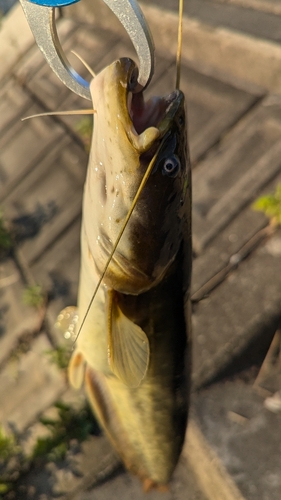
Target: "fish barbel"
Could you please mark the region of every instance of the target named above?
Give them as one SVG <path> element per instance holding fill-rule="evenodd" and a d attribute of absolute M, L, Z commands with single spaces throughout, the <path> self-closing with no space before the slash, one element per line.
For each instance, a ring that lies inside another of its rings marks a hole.
<path fill-rule="evenodd" d="M 131 93 L 136 76 L 136 66 L 132 60 L 125 58 L 117 61 L 102 71 L 92 82 L 90 87 L 95 113 L 95 120 L 84 195 L 81 237 L 81 265 L 78 298 L 78 330 L 84 320 L 69 367 L 69 380 L 76 389 L 85 381 L 88 398 L 100 423 L 128 469 L 140 477 L 144 484 L 158 486 L 167 484 L 177 463 L 183 444 L 187 420 L 190 374 L 190 302 L 189 293 L 191 273 L 191 188 L 190 167 L 187 143 L 184 95 L 179 89 L 164 97 L 154 98 L 145 103 L 143 93 Z M 154 167 L 141 193 L 88 313 L 88 306 L 140 184 L 151 161 Z"/>

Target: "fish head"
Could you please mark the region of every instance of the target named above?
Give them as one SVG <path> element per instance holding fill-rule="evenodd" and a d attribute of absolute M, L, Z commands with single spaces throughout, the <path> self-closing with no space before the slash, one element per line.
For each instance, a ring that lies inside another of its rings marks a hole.
<path fill-rule="evenodd" d="M 112 258 L 104 279 L 106 285 L 122 293 L 139 294 L 158 284 L 177 255 L 182 239 L 183 226 L 190 214 L 190 171 L 187 153 L 186 122 L 183 92 L 177 90 L 165 97 L 155 97 L 145 102 L 143 93 L 132 93 L 137 76 L 135 63 L 129 59 L 120 59 L 101 72 L 92 82 L 90 87 L 95 113 L 91 150 L 84 194 L 83 223 L 89 251 L 89 258 L 92 258 L 97 273 L 101 275 L 126 218 L 149 164 L 153 161 L 153 169 L 140 195 L 127 225 Z"/>

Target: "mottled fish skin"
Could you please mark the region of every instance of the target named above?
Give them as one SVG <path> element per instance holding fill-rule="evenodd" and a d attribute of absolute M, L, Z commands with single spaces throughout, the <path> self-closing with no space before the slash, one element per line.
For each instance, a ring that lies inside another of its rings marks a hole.
<path fill-rule="evenodd" d="M 162 113 L 164 100 L 160 99 L 158 116 L 137 133 L 132 125 L 127 106 L 129 86 L 136 65 L 129 59 L 121 59 L 104 70 L 90 85 L 96 115 L 87 178 L 85 185 L 81 239 L 81 265 L 78 304 L 79 320 L 81 324 L 102 271 L 148 165 L 161 141 L 163 141 L 152 172 L 143 191 L 83 326 L 69 368 L 69 379 L 76 388 L 81 384 L 86 360 L 85 382 L 89 399 L 102 426 L 128 469 L 145 481 L 155 485 L 167 485 L 177 463 L 184 440 L 188 411 L 190 376 L 191 311 L 189 293 L 191 274 L 191 187 L 190 165 L 187 144 L 184 96 L 177 90 L 165 100 L 166 113 Z M 137 385 L 124 383 L 109 362 L 108 327 L 116 318 L 108 317 L 107 308 L 110 295 L 117 304 L 121 314 L 132 326 L 132 335 L 135 324 L 148 340 L 149 348 L 147 353 L 148 365 Z"/>

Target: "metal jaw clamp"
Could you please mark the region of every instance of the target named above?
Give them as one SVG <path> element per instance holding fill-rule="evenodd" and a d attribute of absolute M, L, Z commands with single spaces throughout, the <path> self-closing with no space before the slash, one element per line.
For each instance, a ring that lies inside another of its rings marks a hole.
<path fill-rule="evenodd" d="M 57 33 L 55 19 L 55 7 L 60 7 L 74 3 L 80 0 L 31 0 L 20 0 L 24 12 L 36 42 L 46 59 L 49 65 L 62 82 L 71 90 L 77 94 L 87 99 L 91 100 L 89 88 L 89 83 L 80 76 L 72 67 L 66 57 L 60 43 Z M 154 68 L 154 46 L 152 37 L 149 29 L 144 17 L 136 0 L 103 0 L 117 17 L 127 32 L 136 50 L 139 60 L 139 67 L 138 84 L 135 89 L 136 93 L 147 86 L 153 76 Z"/>

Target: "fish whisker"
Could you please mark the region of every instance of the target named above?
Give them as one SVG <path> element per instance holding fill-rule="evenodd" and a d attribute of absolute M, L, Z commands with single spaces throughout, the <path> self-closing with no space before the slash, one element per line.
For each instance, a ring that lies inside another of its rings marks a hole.
<path fill-rule="evenodd" d="M 96 74 L 94 72 L 83 58 L 79 54 L 74 51 L 71 51 L 82 63 L 92 76 L 94 79 L 96 76 Z"/>
<path fill-rule="evenodd" d="M 47 116 L 59 116 L 78 115 L 92 115 L 96 113 L 96 110 L 92 109 L 83 109 L 81 110 L 76 110 L 62 111 L 46 112 L 32 115 L 22 118 L 21 117 L 21 121 L 25 121 L 32 118 Z"/>

